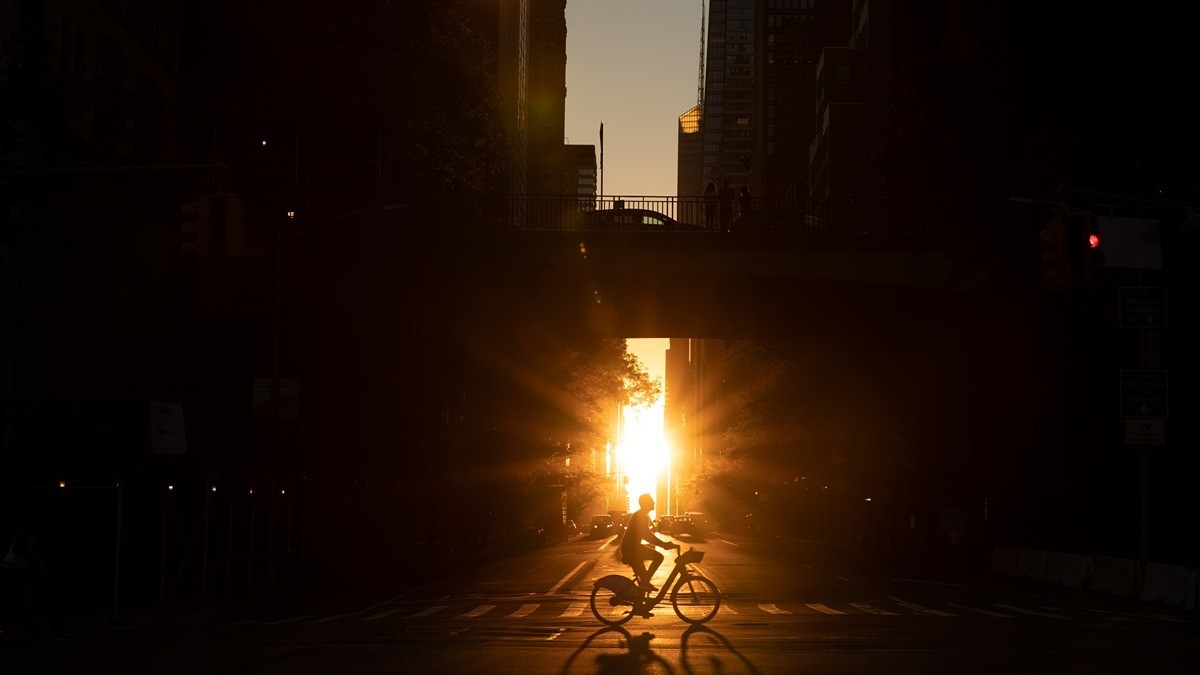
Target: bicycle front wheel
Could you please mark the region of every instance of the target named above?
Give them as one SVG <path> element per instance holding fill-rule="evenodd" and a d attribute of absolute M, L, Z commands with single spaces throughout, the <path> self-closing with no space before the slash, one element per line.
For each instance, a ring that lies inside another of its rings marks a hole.
<path fill-rule="evenodd" d="M 691 575 L 682 577 L 671 592 L 671 601 L 675 611 L 680 618 L 686 622 L 693 624 L 697 624 L 706 622 L 715 616 L 720 606 L 720 594 L 715 584 L 706 577 L 695 575 Z"/>
<path fill-rule="evenodd" d="M 627 598 L 622 597 L 614 590 L 597 585 L 593 588 L 590 598 L 590 608 L 592 612 L 599 621 L 610 626 L 616 626 L 626 623 L 632 618 L 634 609 L 632 602 Z"/>

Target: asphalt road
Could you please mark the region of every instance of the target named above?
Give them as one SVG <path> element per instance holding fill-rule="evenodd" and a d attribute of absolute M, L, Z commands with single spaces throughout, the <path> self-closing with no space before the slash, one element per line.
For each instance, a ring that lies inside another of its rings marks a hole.
<path fill-rule="evenodd" d="M 606 574 L 627 572 L 615 557 L 614 541 L 579 538 L 495 562 L 416 589 L 397 578 L 397 592 L 379 588 L 316 595 L 245 609 L 202 624 L 160 622 L 138 629 L 78 631 L 57 638 L 5 639 L 0 645 L 6 663 L 29 668 L 10 672 L 231 673 L 809 673 L 1193 673 L 1200 664 L 1200 615 L 1126 599 L 1021 581 L 945 565 L 895 558 L 861 548 L 775 538 L 760 540 L 718 534 L 685 544 L 707 553 L 698 569 L 718 584 L 724 601 L 716 617 L 705 625 L 688 627 L 665 602 L 648 619 L 637 617 L 621 627 L 604 627 L 586 606 L 593 581 Z M 670 551 L 655 580 L 662 585 L 675 554 Z"/>

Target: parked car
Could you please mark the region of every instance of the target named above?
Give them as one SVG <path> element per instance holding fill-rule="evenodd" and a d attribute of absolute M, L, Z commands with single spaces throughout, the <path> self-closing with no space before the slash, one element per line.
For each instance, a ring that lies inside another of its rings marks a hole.
<path fill-rule="evenodd" d="M 671 514 L 663 514 L 655 521 L 655 528 L 657 532 L 666 534 L 670 533 L 675 516 Z"/>
<path fill-rule="evenodd" d="M 565 521 L 564 527 L 565 535 L 569 538 L 574 536 L 578 534 L 579 530 L 574 520 L 569 519 Z"/>
<path fill-rule="evenodd" d="M 670 230 L 701 230 L 698 226 L 682 223 L 662 213 L 647 209 L 625 209 L 608 209 L 588 211 L 581 214 L 578 223 L 580 229 L 600 229 L 649 231 Z"/>
<path fill-rule="evenodd" d="M 591 537 L 607 537 L 617 532 L 617 527 L 610 515 L 606 514 L 597 514 L 592 517 L 589 533 Z"/>

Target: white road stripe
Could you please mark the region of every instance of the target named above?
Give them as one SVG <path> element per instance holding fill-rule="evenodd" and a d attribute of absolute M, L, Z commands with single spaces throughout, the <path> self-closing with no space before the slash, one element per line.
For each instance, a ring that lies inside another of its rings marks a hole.
<path fill-rule="evenodd" d="M 562 613 L 561 617 L 573 617 L 582 615 L 588 606 L 587 603 L 577 602 L 570 604 L 566 610 Z"/>
<path fill-rule="evenodd" d="M 546 594 L 548 596 L 552 595 L 558 591 L 565 583 L 587 564 L 587 560 L 578 564 L 575 568 L 556 583 Z"/>
<path fill-rule="evenodd" d="M 736 547 L 741 547 L 741 545 L 727 540 L 721 539 L 716 540 L 730 545 Z"/>
<path fill-rule="evenodd" d="M 889 611 L 874 607 L 868 604 L 862 603 L 850 603 L 850 605 L 862 611 L 876 615 L 887 616 L 897 616 L 897 614 Z"/>
<path fill-rule="evenodd" d="M 1023 614 L 1033 616 L 1038 616 L 1055 619 L 1063 619 L 1064 617 L 1060 615 L 1057 615 L 1020 608 L 1015 606 L 1000 604 L 996 604 L 995 606 L 1017 612 Z"/>
<path fill-rule="evenodd" d="M 404 610 L 400 609 L 393 609 L 391 610 L 387 610 L 356 620 L 361 622 L 381 619 Z"/>
<path fill-rule="evenodd" d="M 792 612 L 778 608 L 775 604 L 758 604 L 757 606 L 762 610 L 774 614 L 790 614 Z"/>
<path fill-rule="evenodd" d="M 496 605 L 482 605 L 470 611 L 461 615 L 456 618 L 474 618 L 482 615 L 490 611 L 496 607 Z"/>
<path fill-rule="evenodd" d="M 816 611 L 829 615 L 844 615 L 845 613 L 827 606 L 821 603 L 806 603 L 806 606 Z"/>
<path fill-rule="evenodd" d="M 729 614 L 739 614 L 732 606 L 724 603 L 721 607 L 723 611 Z"/>
<path fill-rule="evenodd" d="M 602 551 L 617 538 L 617 535 L 613 535 L 613 536 L 606 540 L 596 551 Z"/>
<path fill-rule="evenodd" d="M 311 620 L 307 623 L 321 623 L 344 618 L 360 613 L 358 612 L 350 612 L 337 615 L 334 615 L 316 619 Z"/>
<path fill-rule="evenodd" d="M 320 615 L 305 615 L 307 616 L 294 617 L 286 619 L 270 622 L 266 622 L 261 625 L 278 625 L 291 622 L 314 618 Z"/>
<path fill-rule="evenodd" d="M 895 597 L 891 597 L 892 600 L 909 609 L 919 613 L 951 617 L 956 615 L 953 614 L 931 609 L 925 607 L 917 604 L 908 602 Z"/>
<path fill-rule="evenodd" d="M 982 609 L 954 603 L 946 603 L 950 606 L 987 615 L 990 616 L 1002 618 L 1013 618 L 1012 615 Z"/>
<path fill-rule="evenodd" d="M 443 606 L 432 606 L 422 611 L 407 617 L 408 619 L 421 618 L 432 615 L 446 608 Z"/>
<path fill-rule="evenodd" d="M 517 610 L 509 615 L 509 618 L 519 618 L 527 616 L 537 610 L 540 606 L 540 604 L 525 604 Z"/>

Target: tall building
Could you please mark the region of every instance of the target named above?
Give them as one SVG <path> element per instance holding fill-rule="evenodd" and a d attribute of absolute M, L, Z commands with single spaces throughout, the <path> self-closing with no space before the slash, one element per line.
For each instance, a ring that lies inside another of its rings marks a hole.
<path fill-rule="evenodd" d="M 815 132 L 815 70 L 822 46 L 844 43 L 849 33 L 850 0 L 712 0 L 709 13 L 700 131 L 700 183 L 729 181 L 732 186 L 748 185 L 756 197 L 780 198 L 802 196 L 807 192 L 808 174 L 807 149 Z"/>
<path fill-rule="evenodd" d="M 566 0 L 531 0 L 529 21 L 528 134 L 528 190 L 529 194 L 554 195 L 574 192 L 571 184 L 563 182 L 566 82 L 566 44 L 567 30 L 565 16 Z"/>
<path fill-rule="evenodd" d="M 577 195 L 580 201 L 584 201 L 589 205 L 593 204 L 597 191 L 597 171 L 596 150 L 594 145 L 571 144 L 563 146 L 562 181 L 566 188 L 561 193 L 567 195 Z"/>

